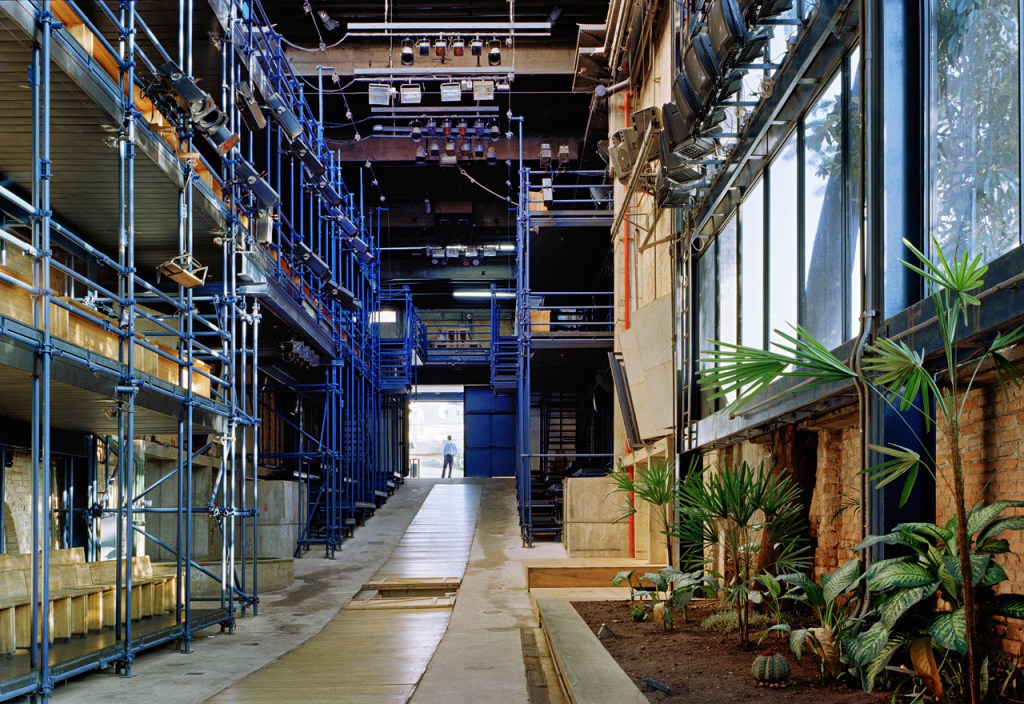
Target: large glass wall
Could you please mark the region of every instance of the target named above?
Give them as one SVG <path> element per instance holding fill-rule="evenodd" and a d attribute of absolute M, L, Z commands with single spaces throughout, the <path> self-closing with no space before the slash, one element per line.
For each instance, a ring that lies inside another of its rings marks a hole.
<path fill-rule="evenodd" d="M 981 255 L 986 262 L 1021 244 L 1019 196 L 1020 178 L 1019 6 L 1016 0 L 976 0 L 967 3 L 956 0 L 936 0 L 932 6 L 931 38 L 933 58 L 931 84 L 932 232 L 947 256 L 967 252 Z"/>
<path fill-rule="evenodd" d="M 859 55 L 856 51 L 845 57 L 761 177 L 747 190 L 736 214 L 719 229 L 714 245 L 702 251 L 698 266 L 699 325 L 701 341 L 712 339 L 758 347 L 780 340 L 775 330 L 792 333 L 792 326 L 798 323 L 831 349 L 857 334 L 856 322 L 860 313 L 859 238 L 859 174 L 857 170 L 859 115 L 857 95 Z M 704 414 L 717 410 L 705 397 L 702 403 Z"/>

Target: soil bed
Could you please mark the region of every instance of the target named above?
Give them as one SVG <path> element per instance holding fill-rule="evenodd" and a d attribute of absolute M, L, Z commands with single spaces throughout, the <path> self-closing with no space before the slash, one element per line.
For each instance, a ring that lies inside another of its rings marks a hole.
<path fill-rule="evenodd" d="M 760 646 L 739 647 L 737 633 L 704 633 L 699 630 L 700 621 L 720 608 L 714 603 L 693 604 L 689 609 L 689 623 L 683 623 L 681 613 L 677 613 L 675 630 L 666 632 L 651 620 L 639 623 L 630 622 L 627 602 L 590 601 L 572 603 L 594 633 L 605 622 L 616 635 L 602 641 L 609 653 L 652 702 L 692 702 L 702 704 L 735 704 L 747 702 L 784 702 L 788 704 L 874 704 L 888 701 L 888 696 L 877 692 L 869 695 L 840 683 L 821 683 L 813 658 L 806 658 L 802 667 L 794 661 L 785 642 L 772 637 Z M 768 649 L 784 654 L 789 662 L 791 673 L 788 686 L 776 689 L 758 687 L 751 674 L 752 662 L 757 653 Z M 643 682 L 646 676 L 670 686 L 671 693 L 648 691 Z M 751 636 L 754 643 L 761 634 L 759 630 Z"/>

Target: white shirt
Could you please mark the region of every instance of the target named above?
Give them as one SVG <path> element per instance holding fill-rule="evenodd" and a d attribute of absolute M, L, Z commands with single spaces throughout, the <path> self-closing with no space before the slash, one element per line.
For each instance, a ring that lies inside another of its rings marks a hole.
<path fill-rule="evenodd" d="M 456 444 L 450 440 L 444 442 L 442 450 L 442 455 L 450 455 L 455 456 L 458 452 Z"/>

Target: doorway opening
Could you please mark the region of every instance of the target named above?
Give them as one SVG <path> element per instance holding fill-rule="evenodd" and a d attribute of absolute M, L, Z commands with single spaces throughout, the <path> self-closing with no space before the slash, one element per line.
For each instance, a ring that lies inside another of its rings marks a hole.
<path fill-rule="evenodd" d="M 464 391 L 462 386 L 447 385 L 443 386 L 419 386 L 409 400 L 409 446 L 411 475 L 427 478 L 440 478 L 443 464 L 442 448 L 449 435 L 458 449 L 452 473 L 453 477 L 465 477 L 464 414 Z"/>

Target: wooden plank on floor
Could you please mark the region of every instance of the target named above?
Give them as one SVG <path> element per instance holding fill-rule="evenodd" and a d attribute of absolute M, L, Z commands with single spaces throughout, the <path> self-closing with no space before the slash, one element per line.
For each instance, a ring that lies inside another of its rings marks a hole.
<path fill-rule="evenodd" d="M 401 597 L 352 600 L 346 608 L 353 609 L 385 610 L 392 609 L 419 609 L 442 608 L 454 608 L 455 596 L 438 596 L 428 597 L 420 596 L 418 597 Z"/>
<path fill-rule="evenodd" d="M 532 560 L 523 562 L 528 588 L 605 587 L 609 585 L 619 571 L 635 570 L 639 573 L 656 572 L 664 566 L 658 565 L 648 565 L 645 561 L 611 558 L 571 558 L 563 560 Z"/>

